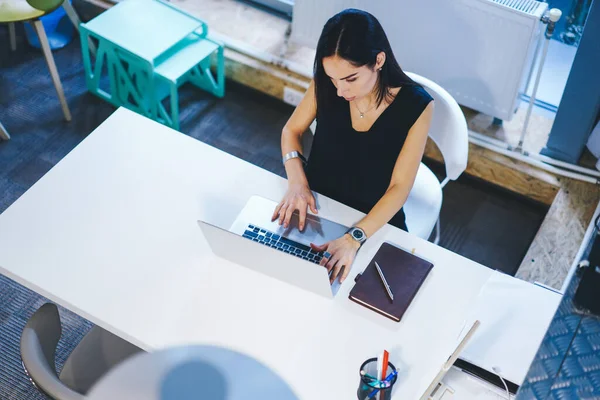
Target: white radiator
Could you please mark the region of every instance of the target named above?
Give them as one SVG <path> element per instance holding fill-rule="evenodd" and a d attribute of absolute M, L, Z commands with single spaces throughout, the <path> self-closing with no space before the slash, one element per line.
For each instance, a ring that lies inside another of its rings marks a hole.
<path fill-rule="evenodd" d="M 295 0 L 292 27 L 292 41 L 315 48 L 324 23 L 336 13 L 346 8 L 357 8 L 365 10 L 377 17 L 385 29 L 397 59 L 404 70 L 416 73 L 434 81 L 450 92 L 460 104 L 489 115 L 505 120 L 511 120 L 518 105 L 519 94 L 523 91 L 531 68 L 534 54 L 543 26 L 540 19 L 547 9 L 547 3 L 530 0 L 314 0 Z"/>

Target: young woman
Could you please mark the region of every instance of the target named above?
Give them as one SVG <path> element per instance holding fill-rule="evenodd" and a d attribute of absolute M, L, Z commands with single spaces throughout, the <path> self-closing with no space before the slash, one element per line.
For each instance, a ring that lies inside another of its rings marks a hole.
<path fill-rule="evenodd" d="M 293 211 L 299 210 L 301 231 L 304 227 L 307 208 L 317 214 L 313 190 L 367 214 L 342 237 L 321 245 L 313 245 L 314 250 L 326 252 L 322 262 L 331 272 L 332 282 L 340 274 L 340 283 L 346 278 L 358 250 L 364 241 L 387 223 L 406 230 L 405 217 L 402 208 L 413 185 L 424 151 L 433 110 L 433 98 L 403 72 L 395 58 L 383 28 L 374 16 L 364 11 L 347 9 L 327 20 L 318 42 L 314 66 L 314 78 L 302 101 L 297 107 L 283 129 L 281 142 L 283 158 L 289 185 L 287 192 L 274 211 L 273 217 L 287 228 Z M 317 126 L 309 159 L 306 164 L 302 152 L 301 137 L 316 117 Z"/>

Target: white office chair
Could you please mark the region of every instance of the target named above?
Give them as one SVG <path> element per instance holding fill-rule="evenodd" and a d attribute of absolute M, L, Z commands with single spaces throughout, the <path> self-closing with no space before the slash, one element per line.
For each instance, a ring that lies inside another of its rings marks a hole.
<path fill-rule="evenodd" d="M 407 73 L 411 79 L 423 86 L 434 99 L 435 103 L 435 109 L 430 129 L 429 135 L 441 152 L 445 161 L 446 177 L 441 183 L 427 166 L 421 163 L 412 189 L 404 206 L 406 217 L 406 224 L 409 232 L 428 240 L 435 227 L 436 235 L 434 242 L 438 244 L 440 237 L 440 230 L 439 217 L 443 198 L 442 189 L 450 180 L 456 180 L 466 168 L 468 157 L 468 132 L 466 120 L 458 104 L 448 92 L 434 82 L 413 73 Z M 309 128 L 314 135 L 316 128 L 316 119 Z"/>
<path fill-rule="evenodd" d="M 423 86 L 435 101 L 435 109 L 430 128 L 429 136 L 436 144 L 443 156 L 446 172 L 446 178 L 440 183 L 436 177 L 428 167 L 421 163 L 414 185 L 404 206 L 407 227 L 410 232 L 424 239 L 428 239 L 435 228 L 436 234 L 434 241 L 437 245 L 440 238 L 440 228 L 439 217 L 443 198 L 442 189 L 450 180 L 455 180 L 466 170 L 468 158 L 468 132 L 466 120 L 459 106 L 452 96 L 444 89 L 430 80 L 413 73 L 407 73 L 411 79 Z"/>

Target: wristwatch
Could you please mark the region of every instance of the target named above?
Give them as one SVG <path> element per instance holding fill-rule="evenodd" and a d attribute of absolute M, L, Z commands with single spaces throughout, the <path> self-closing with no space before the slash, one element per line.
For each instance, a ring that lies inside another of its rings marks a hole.
<path fill-rule="evenodd" d="M 347 233 L 362 246 L 362 245 L 367 239 L 366 233 L 361 228 L 357 227 L 352 227 L 345 233 Z"/>

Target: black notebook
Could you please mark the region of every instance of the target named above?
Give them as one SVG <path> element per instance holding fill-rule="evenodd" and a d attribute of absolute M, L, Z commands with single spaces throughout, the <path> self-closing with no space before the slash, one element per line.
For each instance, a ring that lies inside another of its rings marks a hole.
<path fill-rule="evenodd" d="M 389 243 L 383 243 L 363 273 L 358 275 L 354 286 L 349 295 L 350 299 L 399 323 L 404 314 L 432 268 L 433 264 L 411 253 L 401 249 Z M 374 263 L 377 262 L 393 294 L 393 302 L 389 296 Z"/>

